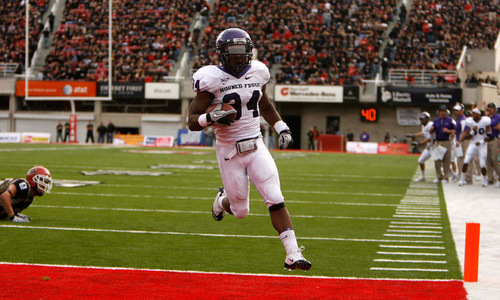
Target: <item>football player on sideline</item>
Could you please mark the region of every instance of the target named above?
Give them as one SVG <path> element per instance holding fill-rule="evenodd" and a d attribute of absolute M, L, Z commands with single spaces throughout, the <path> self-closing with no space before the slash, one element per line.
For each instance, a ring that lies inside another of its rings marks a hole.
<path fill-rule="evenodd" d="M 32 218 L 19 213 L 28 207 L 33 201 L 35 196 L 42 196 L 46 193 L 49 193 L 52 187 L 52 178 L 49 170 L 42 166 L 32 167 L 27 173 L 26 179 L 19 178 L 4 181 L 0 186 L 0 201 L 1 205 L 0 210 L 0 220 L 8 217 L 14 222 L 24 223 L 29 222 Z"/>
<path fill-rule="evenodd" d="M 214 125 L 216 137 L 216 154 L 224 187 L 220 187 L 212 207 L 212 213 L 215 220 L 221 221 L 226 212 L 240 219 L 246 217 L 249 212 L 250 179 L 261 195 L 268 208 L 273 226 L 279 234 L 287 254 L 284 266 L 290 270 L 296 269 L 309 270 L 312 264 L 302 256 L 303 246 L 299 249 L 289 213 L 284 203 L 277 167 L 261 136 L 260 125 L 260 115 L 279 133 L 278 144 L 280 149 L 287 149 L 293 142 L 290 130 L 286 123 L 282 121 L 280 116 L 270 101 L 266 91 L 266 85 L 270 78 L 269 70 L 263 63 L 252 59 L 253 42 L 247 32 L 238 28 L 229 28 L 219 34 L 215 43 L 220 66 L 211 65 L 200 68 L 193 76 L 193 87 L 196 95 L 190 106 L 188 124 L 190 130 L 199 131 L 208 126 Z M 210 105 L 223 102 L 232 105 L 235 110 L 223 111 L 219 105 L 211 112 L 205 112 Z M 228 117 L 236 112 L 234 120 Z"/>
<path fill-rule="evenodd" d="M 482 186 L 485 187 L 488 185 L 486 165 L 487 153 L 487 143 L 491 138 L 491 130 L 490 126 L 491 122 L 490 118 L 486 116 L 481 116 L 481 112 L 477 107 L 472 110 L 473 117 L 470 119 L 466 119 L 465 128 L 461 135 L 459 142 L 463 142 L 464 138 L 468 135 L 472 136 L 472 140 L 466 152 L 459 186 L 463 186 L 465 183 L 465 175 L 469 164 L 477 152 L 479 158 L 479 162 L 481 169 L 482 177 L 483 181 Z"/>
<path fill-rule="evenodd" d="M 433 136 L 430 132 L 431 127 L 433 126 L 433 122 L 430 119 L 431 115 L 427 112 L 422 112 L 419 118 L 421 122 L 421 126 L 422 128 L 421 132 L 410 135 L 412 138 L 421 137 L 423 138 L 419 141 L 413 142 L 419 145 L 426 144 L 426 147 L 419 158 L 418 161 L 421 171 L 421 177 L 415 180 L 417 182 L 425 181 L 425 162 L 431 157 L 431 153 L 433 145 Z"/>

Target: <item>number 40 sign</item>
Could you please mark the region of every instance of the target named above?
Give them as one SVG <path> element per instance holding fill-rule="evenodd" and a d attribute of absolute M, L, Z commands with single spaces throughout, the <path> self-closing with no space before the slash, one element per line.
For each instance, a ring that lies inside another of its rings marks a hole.
<path fill-rule="evenodd" d="M 360 111 L 360 120 L 363 122 L 377 122 L 378 118 L 378 113 L 377 108 L 373 107 L 369 107 L 365 108 L 361 108 Z"/>

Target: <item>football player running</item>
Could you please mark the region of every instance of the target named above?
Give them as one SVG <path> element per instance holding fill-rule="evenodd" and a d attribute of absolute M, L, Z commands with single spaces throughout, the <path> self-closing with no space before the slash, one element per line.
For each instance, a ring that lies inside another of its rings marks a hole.
<path fill-rule="evenodd" d="M 0 210 L 0 219 L 9 218 L 14 222 L 23 223 L 29 222 L 32 218 L 19 213 L 28 207 L 33 201 L 35 196 L 42 196 L 46 193 L 49 193 L 52 187 L 52 178 L 49 170 L 42 166 L 32 167 L 27 173 L 26 178 L 27 179 L 19 178 L 4 181 L 0 186 L 0 201 L 1 205 Z"/>
<path fill-rule="evenodd" d="M 431 153 L 433 145 L 433 136 L 430 132 L 431 126 L 432 128 L 433 123 L 430 119 L 430 114 L 427 112 L 422 112 L 419 118 L 421 122 L 421 126 L 422 128 L 421 132 L 411 135 L 411 137 L 415 138 L 419 137 L 423 138 L 418 141 L 414 142 L 418 145 L 426 145 L 426 147 L 419 158 L 418 161 L 421 171 L 421 177 L 415 180 L 416 182 L 425 181 L 425 162 L 431 157 Z"/>
<path fill-rule="evenodd" d="M 247 32 L 238 28 L 229 28 L 219 34 L 215 43 L 220 66 L 211 65 L 200 68 L 193 76 L 193 87 L 196 95 L 190 106 L 188 123 L 190 130 L 198 131 L 213 125 L 216 136 L 216 154 L 224 187 L 220 187 L 212 207 L 212 213 L 215 220 L 220 221 L 227 212 L 239 219 L 245 218 L 249 212 L 250 179 L 261 195 L 269 211 L 273 227 L 278 232 L 287 253 L 284 266 L 290 270 L 296 269 L 309 270 L 312 264 L 302 256 L 303 246 L 299 249 L 289 213 L 284 203 L 277 167 L 261 136 L 260 123 L 261 116 L 279 133 L 278 144 L 280 149 L 287 149 L 293 142 L 290 130 L 286 123 L 282 121 L 280 116 L 270 101 L 266 91 L 266 85 L 270 78 L 269 70 L 263 63 L 252 59 L 253 42 Z M 224 111 L 221 104 L 210 112 L 205 112 L 209 106 L 218 103 L 227 103 L 233 106 L 233 110 Z M 234 120 L 228 116 L 236 113 Z"/>
<path fill-rule="evenodd" d="M 483 181 L 482 186 L 485 187 L 488 185 L 486 165 L 487 153 L 487 143 L 491 137 L 491 130 L 490 126 L 491 122 L 490 118 L 485 116 L 481 116 L 481 111 L 477 108 L 473 108 L 472 113 L 473 117 L 466 119 L 466 127 L 460 138 L 459 142 L 462 142 L 467 135 L 473 136 L 471 142 L 466 152 L 460 181 L 459 182 L 459 186 L 463 186 L 465 183 L 465 174 L 469 165 L 476 153 L 479 155 L 479 164 L 481 168 L 482 177 Z"/>

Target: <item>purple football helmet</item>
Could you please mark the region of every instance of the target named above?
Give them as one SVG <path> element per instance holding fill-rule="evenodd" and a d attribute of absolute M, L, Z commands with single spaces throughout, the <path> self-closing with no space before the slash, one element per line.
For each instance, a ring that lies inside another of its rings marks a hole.
<path fill-rule="evenodd" d="M 216 47 L 218 58 L 224 69 L 225 70 L 233 75 L 237 76 L 243 72 L 249 65 L 253 55 L 252 56 L 253 43 L 248 33 L 242 29 L 236 28 L 230 28 L 221 32 L 218 36 L 216 42 Z"/>

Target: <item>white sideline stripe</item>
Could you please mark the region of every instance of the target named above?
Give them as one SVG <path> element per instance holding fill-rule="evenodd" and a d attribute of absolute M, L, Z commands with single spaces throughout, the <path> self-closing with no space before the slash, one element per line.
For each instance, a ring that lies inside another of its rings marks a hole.
<path fill-rule="evenodd" d="M 199 214 L 212 214 L 208 211 L 192 211 L 174 210 L 152 209 L 144 209 L 122 208 L 93 207 L 67 206 L 45 205 L 32 205 L 29 207 L 46 208 L 55 208 L 70 209 L 93 210 L 107 210 L 116 211 L 139 212 L 167 213 Z M 383 220 L 381 221 L 393 220 L 390 218 L 364 217 L 333 216 L 306 215 L 305 215 L 291 215 L 295 218 L 312 218 L 335 219 L 344 219 L 367 220 Z M 269 217 L 269 214 L 258 214 L 250 213 L 249 216 Z"/>
<path fill-rule="evenodd" d="M 398 255 L 417 256 L 444 256 L 447 254 L 441 253 L 430 253 L 406 252 L 390 252 L 378 251 L 377 254 L 388 255 Z"/>
<path fill-rule="evenodd" d="M 411 268 L 385 268 L 371 267 L 370 270 L 383 271 L 408 271 L 427 272 L 449 272 L 449 270 L 445 269 L 429 269 Z"/>
<path fill-rule="evenodd" d="M 441 225 L 441 223 L 437 223 L 423 222 L 404 222 L 396 221 L 392 221 L 391 224 L 398 224 L 415 225 Z"/>
<path fill-rule="evenodd" d="M 404 213 L 441 213 L 441 209 L 437 208 L 426 208 L 422 209 L 422 208 L 418 206 L 408 207 L 402 207 L 398 206 L 398 207 L 396 210 L 396 211 Z"/>
<path fill-rule="evenodd" d="M 448 262 L 446 261 L 442 261 L 424 260 L 402 260 L 384 259 L 376 259 L 373 261 L 378 262 L 387 262 L 406 263 L 422 263 L 441 264 L 445 264 Z"/>
<path fill-rule="evenodd" d="M 444 250 L 445 248 L 446 247 L 438 246 L 418 246 L 400 245 L 379 245 L 379 247 L 384 248 L 396 248 L 407 249 L 405 248 L 412 249 L 435 249 Z"/>
<path fill-rule="evenodd" d="M 414 226 L 405 226 L 389 225 L 389 228 L 398 228 L 415 229 L 443 229 L 443 227 L 441 226 Z"/>
<path fill-rule="evenodd" d="M 386 231 L 388 232 L 405 233 L 442 233 L 442 231 L 430 230 L 398 230 L 390 229 Z"/>
<path fill-rule="evenodd" d="M 433 219 L 431 218 L 437 219 L 442 218 L 439 216 L 431 216 L 415 215 L 416 216 L 410 215 L 402 215 L 396 214 L 392 216 L 398 218 L 428 218 Z"/>
<path fill-rule="evenodd" d="M 401 215 L 419 215 L 436 216 L 441 216 L 441 214 L 440 213 L 428 212 L 406 212 L 398 210 L 396 210 L 396 214 Z"/>
<path fill-rule="evenodd" d="M 406 212 L 440 212 L 440 208 L 430 208 L 432 207 L 427 208 L 419 206 L 398 206 L 397 211 Z"/>
<path fill-rule="evenodd" d="M 428 281 L 437 282 L 460 282 L 463 280 L 453 279 L 426 279 L 404 278 L 374 278 L 352 277 L 340 277 L 318 276 L 285 275 L 262 273 L 246 273 L 224 272 L 211 272 L 191 270 L 176 270 L 156 269 L 136 268 L 116 267 L 94 266 L 65 265 L 51 264 L 25 263 L 15 262 L 0 262 L 0 265 L 10 265 L 33 266 L 47 267 L 64 268 L 94 269 L 101 270 L 115 270 L 138 271 L 155 272 L 178 273 L 200 274 L 215 275 L 226 275 L 249 276 L 279 277 L 294 278 L 341 279 L 357 280 L 362 279 L 364 280 L 383 281 L 389 280 L 394 281 L 419 281 L 424 282 Z"/>
<path fill-rule="evenodd" d="M 60 227 L 30 226 L 22 225 L 0 225 L 0 227 L 6 228 L 27 229 L 38 229 L 51 230 L 72 231 L 95 232 L 125 233 L 142 234 L 172 235 L 196 236 L 209 237 L 228 237 L 245 238 L 268 239 L 279 239 L 279 236 L 248 235 L 224 234 L 200 233 L 177 232 L 157 231 L 129 230 L 107 229 L 82 228 Z M 388 240 L 366 239 L 331 238 L 325 237 L 299 237 L 298 240 L 312 240 L 335 241 L 362 242 L 380 242 L 385 243 L 389 242 L 402 243 L 444 243 L 441 241 L 427 241 L 407 240 L 409 241 L 401 240 Z"/>
<path fill-rule="evenodd" d="M 442 235 L 429 235 L 411 234 L 384 234 L 384 236 L 393 237 L 418 237 L 435 238 L 442 238 Z"/>

